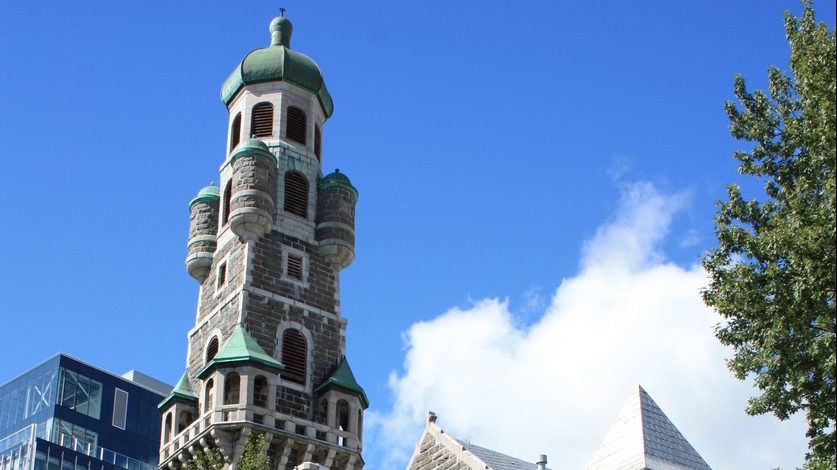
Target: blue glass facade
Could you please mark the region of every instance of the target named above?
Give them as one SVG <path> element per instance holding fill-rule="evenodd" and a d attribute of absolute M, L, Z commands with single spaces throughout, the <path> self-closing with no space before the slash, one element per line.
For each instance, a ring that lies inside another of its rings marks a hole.
<path fill-rule="evenodd" d="M 164 398 L 163 394 L 60 353 L 0 387 L 0 470 L 155 470 L 157 466 L 161 416 L 156 405 Z"/>

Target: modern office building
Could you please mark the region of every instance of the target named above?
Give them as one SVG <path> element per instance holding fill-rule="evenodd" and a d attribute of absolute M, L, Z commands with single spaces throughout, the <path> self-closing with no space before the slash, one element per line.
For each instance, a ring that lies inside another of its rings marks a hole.
<path fill-rule="evenodd" d="M 156 405 L 172 390 L 165 384 L 135 371 L 128 372 L 123 376 L 113 374 L 64 354 L 58 354 L 0 386 L 0 470 L 155 470 L 158 462 L 159 436 L 161 417 Z"/>

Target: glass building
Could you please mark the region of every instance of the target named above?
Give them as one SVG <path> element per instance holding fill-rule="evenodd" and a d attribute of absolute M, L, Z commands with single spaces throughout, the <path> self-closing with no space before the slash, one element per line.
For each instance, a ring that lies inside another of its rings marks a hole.
<path fill-rule="evenodd" d="M 58 354 L 8 382 L 0 386 L 0 470 L 157 470 L 161 417 L 157 405 L 170 391 L 172 387 L 133 371 L 121 377 L 63 354 Z"/>

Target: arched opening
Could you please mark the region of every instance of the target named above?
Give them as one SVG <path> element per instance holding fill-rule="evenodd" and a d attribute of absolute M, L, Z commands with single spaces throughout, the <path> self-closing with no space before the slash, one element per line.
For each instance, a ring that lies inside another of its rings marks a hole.
<path fill-rule="evenodd" d="M 305 145 L 307 141 L 306 137 L 307 133 L 307 118 L 306 113 L 299 108 L 292 106 L 287 107 L 286 132 L 286 137 L 299 143 Z"/>
<path fill-rule="evenodd" d="M 293 329 L 288 329 L 284 331 L 282 339 L 282 364 L 286 365 L 281 376 L 287 380 L 301 384 L 305 384 L 306 380 L 307 358 L 307 341 L 300 331 Z"/>
<path fill-rule="evenodd" d="M 172 424 L 172 413 L 167 413 L 164 426 L 164 435 L 163 439 L 164 443 L 169 442 L 171 438 Z"/>
<path fill-rule="evenodd" d="M 263 376 L 259 375 L 254 379 L 253 398 L 253 402 L 254 406 L 258 407 L 267 408 L 268 392 L 268 383 L 267 379 Z"/>
<path fill-rule="evenodd" d="M 271 103 L 263 102 L 257 104 L 252 108 L 251 125 L 251 135 L 255 137 L 270 137 L 273 133 L 273 106 Z"/>
<path fill-rule="evenodd" d="M 242 116 L 240 112 L 235 116 L 232 122 L 230 129 L 230 145 L 229 147 L 231 152 L 237 147 L 240 142 L 241 138 L 241 124 Z"/>
<path fill-rule="evenodd" d="M 204 413 L 214 408 L 214 380 L 210 379 L 207 383 L 205 388 L 204 399 Z"/>
<path fill-rule="evenodd" d="M 217 336 L 213 336 L 207 345 L 205 359 L 205 363 L 209 363 L 217 354 L 219 349 L 219 341 Z"/>
<path fill-rule="evenodd" d="M 314 143 L 314 151 L 316 156 L 319 163 L 321 163 L 322 139 L 321 131 L 320 126 L 315 124 Z"/>
<path fill-rule="evenodd" d="M 221 216 L 222 220 L 222 227 L 228 224 L 230 213 L 231 198 L 232 186 L 232 179 L 230 179 L 225 186 L 223 193 L 223 200 Z"/>
<path fill-rule="evenodd" d="M 359 409 L 358 411 L 357 420 L 358 426 L 357 431 L 358 441 L 362 441 L 363 425 L 363 411 Z"/>
<path fill-rule="evenodd" d="M 307 219 L 308 197 L 308 180 L 302 173 L 295 171 L 290 171 L 285 174 L 284 210 Z"/>
<path fill-rule="evenodd" d="M 349 419 L 350 411 L 349 406 L 347 401 L 343 399 L 339 399 L 336 404 L 336 423 L 339 429 L 343 431 L 349 431 Z M 338 445 L 345 445 L 345 439 L 341 436 L 338 441 Z"/>
<path fill-rule="evenodd" d="M 223 401 L 224 405 L 237 404 L 239 403 L 240 395 L 240 384 L 241 380 L 239 374 L 235 372 L 230 372 L 225 376 L 224 385 L 224 392 Z"/>
<path fill-rule="evenodd" d="M 193 413 L 189 410 L 181 410 L 178 416 L 178 420 L 177 431 L 178 434 L 184 431 L 194 420 Z"/>

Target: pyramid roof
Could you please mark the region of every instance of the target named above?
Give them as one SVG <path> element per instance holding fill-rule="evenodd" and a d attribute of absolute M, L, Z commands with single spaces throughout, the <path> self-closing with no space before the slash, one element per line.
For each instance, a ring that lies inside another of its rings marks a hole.
<path fill-rule="evenodd" d="M 193 391 L 187 373 L 184 372 L 172 391 L 157 407 L 161 409 L 167 405 L 170 402 L 178 399 L 186 401 L 196 401 L 197 397 Z"/>
<path fill-rule="evenodd" d="M 278 373 L 285 366 L 266 353 L 262 347 L 239 325 L 236 328 L 209 363 L 196 373 L 197 378 L 201 378 L 212 369 L 219 366 L 230 366 L 238 364 L 253 363 Z"/>
<path fill-rule="evenodd" d="M 345 356 L 338 367 L 327 380 L 322 383 L 317 389 L 318 392 L 334 387 L 348 391 L 359 396 L 362 405 L 365 410 L 369 405 L 368 399 L 363 388 L 357 382 Z"/>
<path fill-rule="evenodd" d="M 710 470 L 709 466 L 663 412 L 650 396 L 642 387 L 638 386 L 636 391 L 630 396 L 624 407 L 599 448 L 588 465 L 586 470 L 636 470 L 649 469 Z"/>

